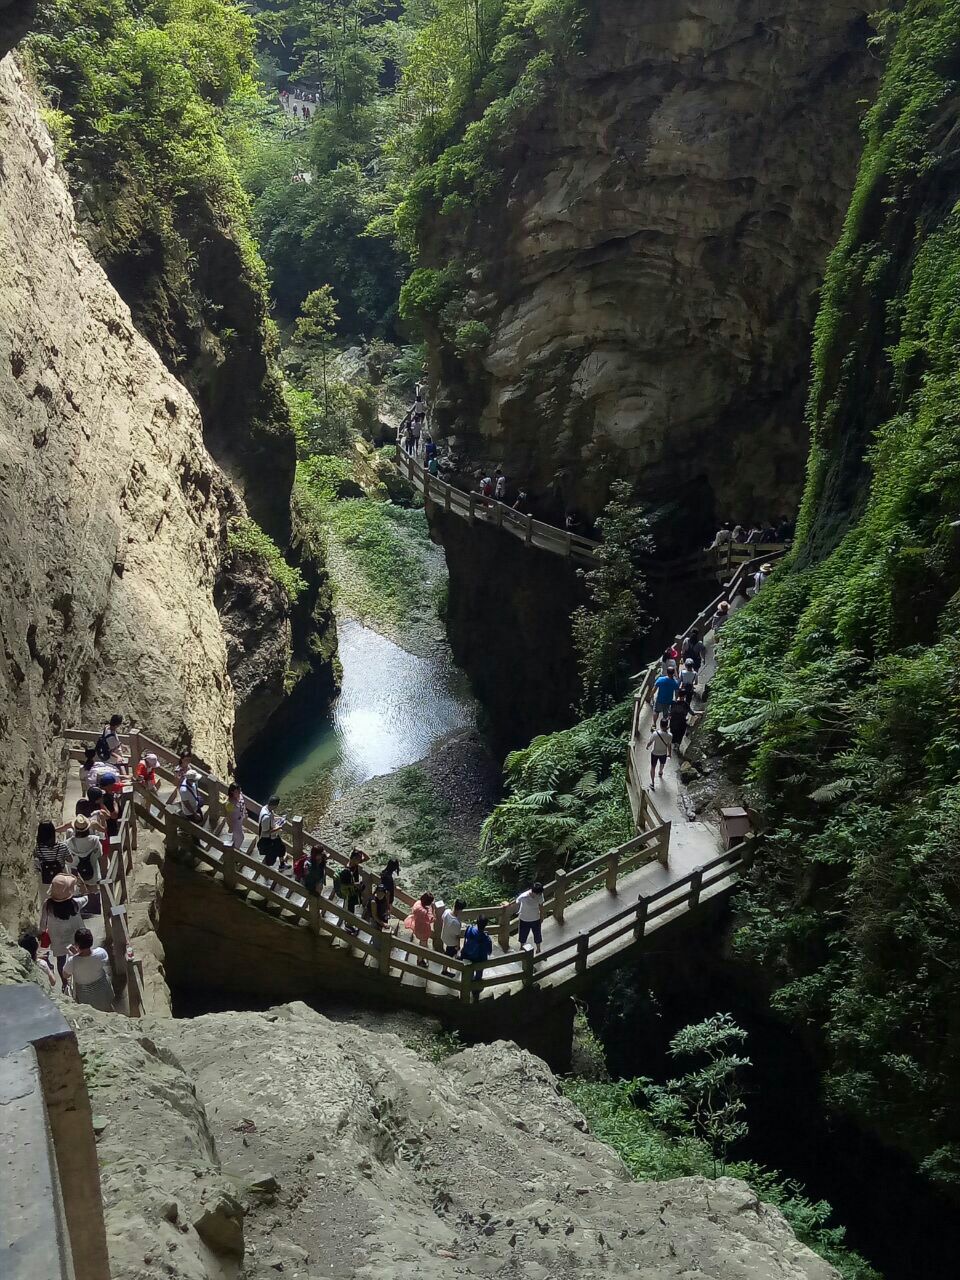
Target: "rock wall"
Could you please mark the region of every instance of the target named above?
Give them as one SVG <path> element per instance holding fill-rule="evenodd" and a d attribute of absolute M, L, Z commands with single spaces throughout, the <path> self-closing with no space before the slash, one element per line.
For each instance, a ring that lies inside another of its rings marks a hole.
<path fill-rule="evenodd" d="M 328 1020 L 299 1003 L 260 1013 L 232 1013 L 191 1019 L 132 1022 L 72 1006 L 64 1008 L 76 1026 L 94 1113 L 113 1280 L 268 1280 L 276 1276 L 370 1280 L 522 1277 L 526 1280 L 595 1275 L 715 1280 L 836 1280 L 837 1273 L 798 1242 L 779 1213 L 734 1179 L 633 1183 L 615 1154 L 591 1135 L 581 1114 L 558 1093 L 557 1081 L 541 1060 L 504 1042 L 467 1050 L 436 1064 L 422 1059 L 382 1025 L 368 1028 Z M 27 971 L 0 940 L 0 981 L 24 980 Z"/>
<path fill-rule="evenodd" d="M 446 618 L 448 635 L 455 660 L 467 673 L 487 716 L 497 750 L 507 751 L 528 743 L 533 736 L 568 726 L 575 717 L 573 708 L 579 696 L 579 680 L 570 627 L 570 614 L 587 596 L 572 564 L 546 551 L 527 548 L 517 539 L 479 523 L 471 526 L 459 518 L 436 509 L 430 515 L 431 531 L 444 547 L 449 572 Z"/>
<path fill-rule="evenodd" d="M 761 0 L 633 3 L 586 0 L 582 53 L 563 68 L 558 88 L 521 128 L 492 201 L 421 228 L 426 266 L 461 260 L 467 269 L 467 315 L 486 323 L 492 336 L 483 356 L 460 360 L 448 334 L 431 334 L 431 361 L 440 429 L 466 458 L 498 463 L 545 502 L 597 512 L 615 475 L 635 476 L 645 499 L 682 505 L 692 541 L 725 516 L 774 518 L 800 496 L 807 443 L 803 409 L 810 332 L 823 265 L 840 227 L 859 154 L 859 103 L 871 94 L 878 65 L 867 52 L 866 6 L 857 0 L 789 0 L 773 12 Z"/>
<path fill-rule="evenodd" d="M 225 517 L 242 506 L 204 447 L 198 407 L 133 326 L 129 312 L 79 237 L 69 194 L 57 169 L 52 146 L 11 55 L 0 64 L 0 260 L 4 265 L 0 289 L 0 616 L 4 641 L 0 664 L 0 749 L 5 765 L 0 783 L 3 916 L 13 919 L 21 903 L 17 886 L 33 895 L 24 876 L 38 807 L 46 812 L 61 776 L 59 730 L 119 711 L 169 741 L 190 740 L 211 763 L 224 767 L 231 752 L 233 698 L 223 634 L 212 595 L 223 550 Z"/>

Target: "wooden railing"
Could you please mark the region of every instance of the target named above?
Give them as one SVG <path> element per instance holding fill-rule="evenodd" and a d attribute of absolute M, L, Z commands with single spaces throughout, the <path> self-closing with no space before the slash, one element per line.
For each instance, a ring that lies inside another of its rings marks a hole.
<path fill-rule="evenodd" d="M 224 839 L 223 783 L 199 767 L 199 791 L 207 811 L 203 827 L 185 818 L 162 784 L 159 796 L 135 783 L 110 866 L 107 907 L 126 901 L 126 879 L 136 845 L 136 820 L 163 832 L 166 847 L 173 855 L 182 851 L 213 869 L 229 888 L 256 896 L 294 921 L 349 947 L 386 976 L 412 974 L 426 978 L 452 997 L 468 1000 L 492 988 L 514 985 L 518 990 L 568 970 L 565 980 L 576 978 L 599 952 L 607 952 L 612 942 L 628 946 L 628 936 L 642 939 L 646 909 L 639 898 L 598 922 L 591 929 L 539 953 L 508 951 L 519 924 L 513 901 L 464 911 L 465 924 L 485 914 L 504 954 L 479 964 L 439 955 L 439 922 L 430 948 L 378 928 L 331 897 L 309 894 L 295 879 Z M 643 796 L 640 821 L 644 829 L 626 844 L 558 875 L 545 886 L 545 916 L 562 925 L 569 906 L 591 895 L 603 895 L 615 910 L 625 877 L 652 860 L 667 866 L 670 831 L 649 796 Z M 289 857 L 296 859 L 306 846 L 324 849 L 334 870 L 350 859 L 305 829 L 297 816 L 279 833 Z M 160 782 L 173 784 L 176 754 L 140 733 L 120 735 L 135 762 L 145 750 L 157 754 Z M 71 758 L 82 759 L 81 745 L 96 739 L 94 730 L 66 730 Z M 122 964 L 128 943 L 124 914 L 116 915 L 114 953 Z M 398 921 L 406 917 L 415 900 L 398 889 L 392 915 Z M 143 1004 L 138 968 L 134 961 L 127 979 Z M 363 901 L 378 878 L 361 867 Z M 611 936 L 608 925 L 631 921 Z M 247 833 L 257 831 L 248 815 L 244 823 Z M 417 961 L 433 962 L 428 974 Z M 654 922 L 666 909 L 649 915 Z"/>
<path fill-rule="evenodd" d="M 103 924 L 116 995 L 126 992 L 127 1010 L 130 1017 L 140 1017 L 144 1010 L 142 962 L 133 955 L 128 917 L 129 894 L 127 877 L 132 873 L 137 843 L 137 829 L 131 788 L 126 794 L 117 835 L 110 839 L 110 850 L 99 886 Z"/>
<path fill-rule="evenodd" d="M 488 498 L 476 492 L 468 493 L 429 473 L 427 469 L 411 455 L 398 447 L 395 460 L 397 468 L 422 494 L 426 505 L 431 503 L 474 524 L 478 521 L 507 532 L 526 543 L 584 564 L 592 564 L 599 543 L 586 537 L 533 518 L 493 498 Z"/>
<path fill-rule="evenodd" d="M 426 505 L 433 504 L 447 512 L 455 514 L 473 525 L 479 522 L 507 532 L 525 543 L 554 553 L 584 565 L 594 564 L 600 543 L 521 513 L 493 498 L 487 498 L 477 492 L 466 492 L 431 474 L 418 460 L 398 447 L 395 456 L 395 466 L 422 495 Z M 731 570 L 760 555 L 763 561 L 784 552 L 784 544 L 727 544 L 714 548 L 698 549 L 683 556 L 668 560 L 651 556 L 641 562 L 642 571 L 649 579 L 668 583 L 694 578 L 727 577 Z"/>
<path fill-rule="evenodd" d="M 641 682 L 635 688 L 631 729 L 629 740 L 627 766 L 627 787 L 632 811 L 639 828 L 643 806 L 650 803 L 644 787 L 642 775 L 642 762 L 638 760 L 639 746 L 642 736 L 640 726 L 644 710 L 652 698 L 654 683 L 660 673 L 662 663 L 657 659 L 635 678 Z M 689 636 L 694 630 L 703 639 L 721 602 L 735 600 L 738 595 L 746 593 L 749 581 L 761 564 L 782 557 L 788 548 L 782 544 L 774 548 L 765 550 L 749 559 L 741 560 L 736 572 L 718 596 L 705 606 L 683 634 Z M 751 544 L 751 549 L 756 552 L 756 547 Z"/>

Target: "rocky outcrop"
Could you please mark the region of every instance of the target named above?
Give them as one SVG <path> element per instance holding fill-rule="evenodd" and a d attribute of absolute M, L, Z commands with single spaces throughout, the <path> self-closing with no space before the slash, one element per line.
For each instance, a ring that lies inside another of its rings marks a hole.
<path fill-rule="evenodd" d="M 243 508 L 204 447 L 198 407 L 135 328 L 128 311 L 79 237 L 70 198 L 56 167 L 53 147 L 10 55 L 0 64 L 0 260 L 5 265 L 0 283 L 0 577 L 0 615 L 4 644 L 0 665 L 0 749 L 5 765 L 0 785 L 0 837 L 4 851 L 0 895 L 4 917 L 15 917 L 35 819 L 61 783 L 59 729 L 120 711 L 166 741 L 190 740 L 205 758 L 224 767 L 231 752 L 233 701 L 223 634 L 212 596 L 224 545 L 226 516 Z"/>
<path fill-rule="evenodd" d="M 274 1276 L 382 1280 L 415 1274 L 426 1280 L 518 1276 L 533 1280 L 592 1275 L 723 1280 L 835 1280 L 835 1271 L 798 1242 L 781 1215 L 734 1179 L 634 1183 L 612 1151 L 592 1137 L 577 1110 L 558 1094 L 556 1080 L 540 1060 L 503 1042 L 457 1054 L 438 1065 L 423 1060 L 388 1031 L 332 1022 L 297 1003 L 262 1013 L 232 1013 L 189 1020 L 135 1023 L 73 1007 L 97 1129 L 108 1240 L 113 1280 L 271 1280 Z"/>
<path fill-rule="evenodd" d="M 587 599 L 585 589 L 572 563 L 548 552 L 525 547 L 520 541 L 480 523 L 473 525 L 435 508 L 430 517 L 432 534 L 444 545 L 449 575 L 446 615 L 448 636 L 455 661 L 466 671 L 486 713 L 497 749 L 505 752 L 526 744 L 536 735 L 565 727 L 572 721 L 579 692 L 579 677 L 570 628 L 570 613 Z"/>
<path fill-rule="evenodd" d="M 460 453 L 504 468 L 556 510 L 572 505 L 596 513 L 614 476 L 635 476 L 644 499 L 682 505 L 691 542 L 727 514 L 773 518 L 800 495 L 807 444 L 803 407 L 811 328 L 823 265 L 841 224 L 859 151 L 859 103 L 871 94 L 877 63 L 867 53 L 866 6 L 855 0 L 790 0 L 773 12 L 759 0 L 635 3 L 586 1 L 582 52 L 562 68 L 557 88 L 520 128 L 495 195 L 477 214 L 466 207 L 422 230 L 427 266 L 462 260 L 466 267 L 466 317 L 485 323 L 491 336 L 485 352 L 460 359 L 449 330 L 430 337 L 438 423 Z"/>

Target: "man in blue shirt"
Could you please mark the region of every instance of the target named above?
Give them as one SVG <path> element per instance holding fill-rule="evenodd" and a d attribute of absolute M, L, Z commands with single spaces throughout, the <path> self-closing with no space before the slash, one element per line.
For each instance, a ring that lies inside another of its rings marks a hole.
<path fill-rule="evenodd" d="M 654 718 L 657 723 L 664 716 L 668 716 L 674 699 L 680 688 L 679 682 L 676 678 L 675 669 L 672 665 L 668 667 L 667 674 L 657 677 L 653 687 L 653 698 Z"/>

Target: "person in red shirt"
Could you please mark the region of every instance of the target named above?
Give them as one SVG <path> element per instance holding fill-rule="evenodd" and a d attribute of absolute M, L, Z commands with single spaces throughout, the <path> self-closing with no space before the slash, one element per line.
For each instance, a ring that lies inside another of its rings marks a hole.
<path fill-rule="evenodd" d="M 145 787 L 154 792 L 158 792 L 160 780 L 157 770 L 158 758 L 154 753 L 146 753 L 141 759 L 136 767 L 135 774 L 136 779 Z"/>

